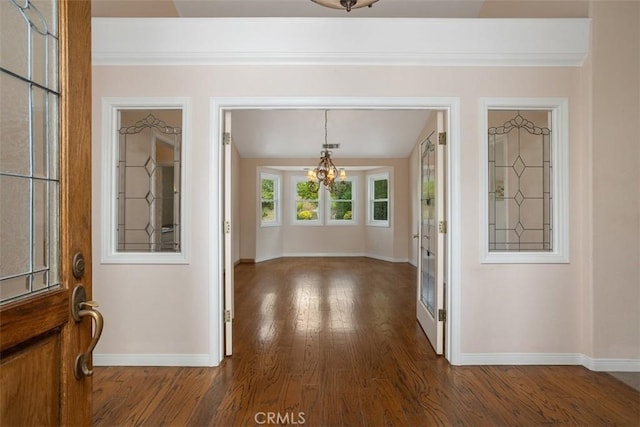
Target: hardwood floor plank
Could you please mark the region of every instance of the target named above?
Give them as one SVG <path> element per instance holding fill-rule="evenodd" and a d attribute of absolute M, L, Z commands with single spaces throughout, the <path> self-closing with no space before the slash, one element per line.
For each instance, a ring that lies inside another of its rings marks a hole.
<path fill-rule="evenodd" d="M 313 426 L 589 426 L 640 427 L 640 393 L 609 375 L 574 366 L 498 366 L 456 367 L 435 354 L 415 318 L 415 268 L 407 264 L 396 264 L 364 258 L 297 258 L 274 260 L 257 264 L 239 264 L 235 271 L 234 355 L 215 368 L 148 368 L 96 367 L 94 382 L 94 426 L 254 426 L 269 420 L 289 425 L 302 424 Z"/>

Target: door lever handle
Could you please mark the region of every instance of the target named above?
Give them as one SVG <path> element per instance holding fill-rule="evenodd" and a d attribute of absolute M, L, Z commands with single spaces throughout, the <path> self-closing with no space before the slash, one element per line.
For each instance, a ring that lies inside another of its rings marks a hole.
<path fill-rule="evenodd" d="M 86 301 L 86 293 L 85 289 L 82 285 L 78 285 L 73 292 L 72 316 L 76 322 L 81 322 L 83 317 L 88 317 L 92 318 L 95 324 L 93 335 L 88 348 L 86 352 L 78 354 L 75 360 L 74 374 L 77 380 L 81 379 L 85 376 L 89 376 L 93 375 L 93 369 L 89 367 L 89 360 L 101 336 L 103 329 L 103 317 L 101 313 L 95 309 L 99 305 L 94 301 Z"/>

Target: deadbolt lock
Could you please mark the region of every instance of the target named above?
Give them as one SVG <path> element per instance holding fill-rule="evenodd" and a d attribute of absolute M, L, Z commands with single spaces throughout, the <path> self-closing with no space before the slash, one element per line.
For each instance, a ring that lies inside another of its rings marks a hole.
<path fill-rule="evenodd" d="M 83 275 L 85 271 L 85 260 L 83 255 L 81 252 L 77 252 L 74 256 L 72 262 L 72 271 L 73 275 L 76 279 L 80 279 Z"/>

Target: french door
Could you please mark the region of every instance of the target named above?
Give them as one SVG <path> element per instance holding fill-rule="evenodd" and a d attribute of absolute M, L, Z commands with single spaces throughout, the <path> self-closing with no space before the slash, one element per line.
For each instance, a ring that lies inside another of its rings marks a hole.
<path fill-rule="evenodd" d="M 417 318 L 437 354 L 443 354 L 444 346 L 445 301 L 446 237 L 446 140 L 445 126 L 446 113 L 442 111 L 437 111 L 436 128 L 429 137 L 421 143 L 420 216 L 419 229 L 418 283 L 417 290 Z"/>
<path fill-rule="evenodd" d="M 225 356 L 231 356 L 233 352 L 233 342 L 232 331 L 234 312 L 234 267 L 232 249 L 232 232 L 233 228 L 232 219 L 232 188 L 231 153 L 232 139 L 231 135 L 232 123 L 231 111 L 224 111 L 223 148 L 223 166 L 224 196 L 223 205 L 224 217 L 223 230 L 224 236 L 223 259 L 224 292 L 225 352 Z"/>
<path fill-rule="evenodd" d="M 1 0 L 0 5 L 2 51 L 0 55 L 1 127 L 0 136 L 0 295 L 3 301 L 0 306 L 0 420 L 3 425 L 89 425 L 91 421 L 91 348 L 97 341 L 103 320 L 91 300 L 91 71 L 90 0 Z M 91 337 L 92 323 L 97 334 Z"/>

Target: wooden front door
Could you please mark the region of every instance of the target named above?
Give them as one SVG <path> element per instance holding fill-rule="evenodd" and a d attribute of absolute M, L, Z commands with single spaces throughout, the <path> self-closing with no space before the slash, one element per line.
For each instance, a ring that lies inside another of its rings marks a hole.
<path fill-rule="evenodd" d="M 80 368 L 76 375 L 76 358 L 87 353 L 93 330 L 100 329 L 101 317 L 88 305 L 82 304 L 82 312 L 76 322 L 72 314 L 72 293 L 83 284 L 87 299 L 91 299 L 91 175 L 91 117 L 90 0 L 1 0 L 0 5 L 0 33 L 2 44 L 0 55 L 1 126 L 0 131 L 0 294 L 3 302 L 0 308 L 0 422 L 3 426 L 20 425 L 87 425 L 91 423 L 91 396 L 92 388 L 90 355 L 80 357 Z M 84 263 L 77 257 L 74 277 L 73 259 L 76 252 L 84 255 Z"/>

